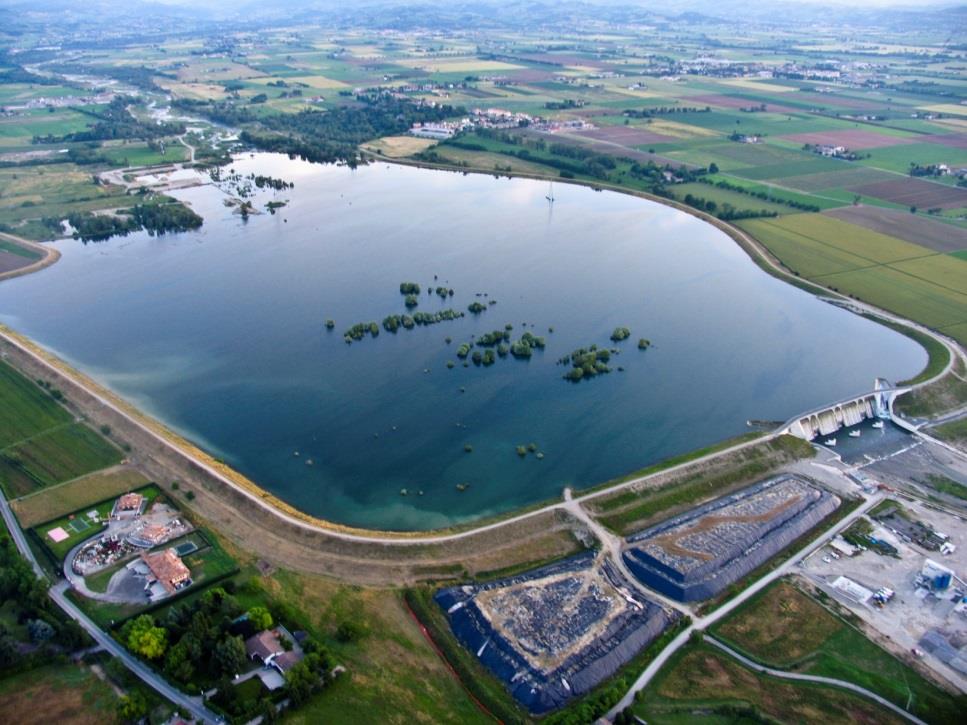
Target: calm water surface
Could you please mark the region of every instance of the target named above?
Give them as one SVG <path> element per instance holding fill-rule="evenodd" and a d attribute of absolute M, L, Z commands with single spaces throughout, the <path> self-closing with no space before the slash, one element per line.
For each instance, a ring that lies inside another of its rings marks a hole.
<path fill-rule="evenodd" d="M 438 527 L 559 495 L 564 486 L 586 487 L 661 459 L 744 432 L 747 418 L 779 420 L 825 402 L 870 389 L 876 375 L 898 380 L 921 370 L 927 355 L 906 337 L 824 303 L 765 274 L 723 233 L 683 213 L 624 195 L 558 184 L 548 205 L 548 184 L 374 164 L 355 171 L 262 155 L 237 159 L 233 168 L 295 181 L 293 191 L 259 193 L 256 207 L 276 198 L 290 203 L 276 215 L 261 214 L 244 222 L 224 204 L 225 195 L 212 185 L 176 192 L 206 218 L 201 231 L 158 238 L 141 234 L 97 244 L 61 241 L 62 260 L 44 271 L 0 284 L 0 320 L 37 340 L 222 458 L 283 499 L 313 514 L 352 525 L 405 529 Z M 461 309 L 485 293 L 498 302 L 481 315 L 345 345 L 341 332 L 352 324 L 406 311 L 398 287 L 403 280 L 455 288 L 452 300 L 422 294 L 418 310 Z M 445 368 L 460 342 L 507 324 L 547 336 L 547 349 L 526 362 L 508 358 L 489 368 Z M 574 385 L 562 380 L 558 359 L 580 345 L 610 346 L 609 334 L 619 324 L 633 333 L 611 365 L 625 370 Z M 535 442 L 546 458 L 517 457 L 514 446 Z M 639 336 L 654 341 L 647 353 L 635 349 Z M 323 328 L 328 317 L 337 320 L 334 332 Z"/>

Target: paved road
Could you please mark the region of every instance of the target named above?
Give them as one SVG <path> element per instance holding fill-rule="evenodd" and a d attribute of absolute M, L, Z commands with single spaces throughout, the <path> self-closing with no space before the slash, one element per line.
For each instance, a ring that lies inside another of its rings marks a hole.
<path fill-rule="evenodd" d="M 38 578 L 46 578 L 44 571 L 40 566 L 28 544 L 19 523 L 16 519 L 2 490 L 0 490 L 0 510 L 7 528 L 21 554 L 32 566 Z"/>
<path fill-rule="evenodd" d="M 161 695 L 192 716 L 196 721 L 204 723 L 221 723 L 222 719 L 206 707 L 199 698 L 190 697 L 170 685 L 161 677 L 130 653 L 104 632 L 65 596 L 70 583 L 62 581 L 52 587 L 49 593 L 52 599 L 73 619 L 88 632 L 95 641 L 111 654 L 121 660 L 128 669 Z"/>
<path fill-rule="evenodd" d="M 705 616 L 697 619 L 677 636 L 645 669 L 622 699 L 604 717 L 612 722 L 619 712 L 633 703 L 635 694 L 646 687 L 653 677 L 676 651 L 687 642 L 692 632 L 696 630 L 702 631 L 731 612 L 737 607 L 773 582 L 798 566 L 798 562 L 805 558 L 823 545 L 830 538 L 846 528 L 854 521 L 878 504 L 884 497 L 881 493 L 869 498 L 856 509 L 790 557 L 781 565 L 755 582 L 716 610 Z"/>
<path fill-rule="evenodd" d="M 764 666 L 744 656 L 713 637 L 706 636 L 705 641 L 717 647 L 751 669 L 784 679 L 824 684 L 852 691 L 874 701 L 904 718 L 919 725 L 927 725 L 922 720 L 875 693 L 848 682 L 831 678 L 783 671 Z"/>
<path fill-rule="evenodd" d="M 223 720 L 204 705 L 200 699 L 190 697 L 170 685 L 160 676 L 132 655 L 102 630 L 65 596 L 70 586 L 69 581 L 60 581 L 49 589 L 49 596 L 102 647 L 120 660 L 134 674 L 153 689 L 201 723 L 219 723 Z M 12 537 L 20 552 L 31 564 L 39 578 L 47 578 L 29 547 L 21 529 L 2 491 L 0 491 L 0 512 Z"/>

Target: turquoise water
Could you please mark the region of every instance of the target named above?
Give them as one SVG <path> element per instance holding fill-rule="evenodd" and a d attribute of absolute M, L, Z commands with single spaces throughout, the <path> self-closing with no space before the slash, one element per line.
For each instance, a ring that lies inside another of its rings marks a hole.
<path fill-rule="evenodd" d="M 212 185 L 174 192 L 206 217 L 200 231 L 158 238 L 141 234 L 97 244 L 61 241 L 62 260 L 40 273 L 0 283 L 0 321 L 30 336 L 233 465 L 271 492 L 312 514 L 347 524 L 402 530 L 443 526 L 560 495 L 563 486 L 584 487 L 742 432 L 749 418 L 777 420 L 872 387 L 875 375 L 899 380 L 920 371 L 927 358 L 921 348 L 903 336 L 816 299 L 761 272 L 726 235 L 689 215 L 626 195 L 555 183 L 553 206 L 547 202 L 548 184 L 376 164 L 358 169 L 313 165 L 270 154 L 238 158 L 232 167 L 295 181 L 293 191 L 259 193 L 256 207 L 276 198 L 290 201 L 279 213 L 242 219 L 224 204 L 224 194 Z M 479 315 L 345 345 L 341 332 L 354 323 L 405 312 L 398 284 L 407 279 L 424 286 L 418 310 L 460 309 L 477 300 L 498 302 Z M 504 358 L 491 367 L 446 368 L 459 343 L 507 324 L 546 336 L 547 348 L 528 361 Z M 632 329 L 608 375 L 576 384 L 565 382 L 556 360 L 580 345 L 612 346 L 607 337 L 617 325 Z M 517 457 L 514 446 L 532 441 L 546 457 Z M 424 290 L 441 283 L 456 290 L 445 303 Z M 635 349 L 639 336 L 654 342 L 646 353 Z"/>

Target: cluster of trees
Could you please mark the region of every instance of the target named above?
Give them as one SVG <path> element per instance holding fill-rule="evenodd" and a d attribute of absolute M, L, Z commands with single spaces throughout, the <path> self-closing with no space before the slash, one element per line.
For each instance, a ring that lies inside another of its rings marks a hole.
<path fill-rule="evenodd" d="M 171 73 L 154 68 L 143 66 L 131 66 L 118 64 L 104 65 L 89 65 L 82 63 L 57 63 L 46 67 L 56 73 L 88 76 L 92 75 L 108 77 L 112 78 L 145 91 L 165 92 L 154 80 L 159 77 L 176 80 L 177 76 Z"/>
<path fill-rule="evenodd" d="M 910 162 L 909 170 L 908 174 L 912 177 L 925 177 L 927 176 L 936 177 L 944 175 L 945 171 L 941 169 L 939 164 L 922 165 L 915 162 Z"/>
<path fill-rule="evenodd" d="M 406 314 L 400 315 L 394 314 L 386 316 L 381 323 L 386 332 L 396 333 L 401 326 L 405 329 L 413 329 L 416 325 L 426 326 L 445 321 L 450 321 L 464 317 L 464 313 L 451 308 L 433 313 L 421 312 L 416 312 L 411 316 Z M 371 326 L 376 323 L 367 323 Z M 355 339 L 362 339 L 362 334 L 360 337 Z"/>
<path fill-rule="evenodd" d="M 628 327 L 616 327 L 610 337 L 611 340 L 615 342 L 619 342 L 624 340 L 630 337 L 631 333 Z"/>
<path fill-rule="evenodd" d="M 545 337 L 541 336 L 536 336 L 529 332 L 524 332 L 520 339 L 512 343 L 510 347 L 510 354 L 519 359 L 527 359 L 531 357 L 534 349 L 544 349 L 546 345 Z"/>
<path fill-rule="evenodd" d="M 793 208 L 809 212 L 820 212 L 819 206 L 788 199 L 778 198 L 765 191 L 757 190 L 752 190 L 736 184 L 731 183 L 723 179 L 713 181 L 703 176 L 700 176 L 694 180 L 701 183 L 714 184 L 716 187 L 743 194 L 762 200 L 770 201 L 774 203 L 780 203 Z M 715 173 L 710 167 L 709 173 Z"/>
<path fill-rule="evenodd" d="M 476 315 L 481 313 L 487 309 L 487 306 L 483 304 L 478 301 L 473 301 L 468 307 L 468 311 Z"/>
<path fill-rule="evenodd" d="M 580 348 L 561 358 L 558 363 L 564 365 L 570 364 L 571 368 L 562 376 L 566 380 L 574 382 L 611 372 L 611 368 L 606 364 L 610 361 L 611 353 L 609 349 L 598 349 L 595 344 L 587 348 Z"/>
<path fill-rule="evenodd" d="M 267 696 L 255 701 L 243 699 L 232 680 L 249 665 L 243 638 L 274 626 L 275 619 L 267 607 L 255 606 L 246 613 L 234 595 L 218 586 L 187 603 L 172 606 L 160 621 L 148 613 L 126 622 L 119 632 L 119 640 L 137 655 L 159 666 L 166 677 L 180 684 L 189 694 L 197 694 L 215 686 L 219 691 L 212 701 L 235 719 L 244 721 L 261 714 L 274 722 L 277 702 L 288 698 L 291 707 L 297 707 L 324 685 L 333 665 L 332 658 L 323 646 L 309 637 L 301 643 L 306 657 L 287 673 L 285 686 L 274 699 Z M 283 646 L 291 649 L 291 643 L 283 639 Z"/>
<path fill-rule="evenodd" d="M 433 106 L 381 96 L 373 99 L 363 98 L 363 105 L 343 106 L 324 112 L 307 109 L 297 114 L 283 113 L 266 115 L 257 119 L 258 129 L 245 130 L 239 137 L 245 142 L 267 151 L 281 152 L 315 162 L 345 162 L 352 166 L 357 164 L 357 145 L 382 136 L 404 133 L 414 124 L 439 122 L 449 117 L 464 113 L 465 109 L 442 105 Z M 194 109 L 218 120 L 209 110 L 215 107 L 202 105 Z M 257 121 L 250 113 L 244 120 L 238 119 L 235 123 Z M 221 113 L 234 115 L 234 111 L 222 108 Z"/>
<path fill-rule="evenodd" d="M 585 103 L 572 99 L 566 99 L 562 101 L 549 101 L 545 102 L 545 108 L 549 110 L 563 110 L 583 107 Z"/>
<path fill-rule="evenodd" d="M 399 288 L 400 294 L 405 295 L 418 295 L 421 291 L 421 287 L 418 283 L 412 282 L 401 282 Z"/>
<path fill-rule="evenodd" d="M 130 211 L 135 223 L 152 235 L 163 235 L 170 232 L 178 232 L 196 229 L 202 226 L 203 218 L 187 206 L 179 201 L 165 199 L 135 205 Z"/>
<path fill-rule="evenodd" d="M 346 343 L 350 344 L 354 341 L 361 341 L 367 333 L 374 338 L 379 335 L 379 327 L 375 321 L 370 322 L 361 322 L 353 325 L 345 331 L 343 336 Z"/>
<path fill-rule="evenodd" d="M 503 342 L 508 342 L 510 339 L 510 330 L 506 329 L 497 330 L 481 335 L 476 341 L 476 345 L 483 347 L 493 347 Z"/>
<path fill-rule="evenodd" d="M 278 191 L 294 188 L 294 182 L 288 182 L 282 179 L 277 179 L 270 176 L 258 175 L 253 174 L 249 176 L 257 188 L 262 189 L 267 187 L 272 189 Z"/>
<path fill-rule="evenodd" d="M 73 621 L 65 618 L 54 607 L 48 596 L 43 582 L 38 579 L 30 565 L 20 555 L 10 537 L 3 532 L 0 536 L 0 601 L 13 603 L 13 611 L 19 624 L 25 625 L 29 642 L 22 642 L 0 623 L 0 669 L 14 668 L 21 670 L 48 662 L 51 656 L 60 652 L 69 652 L 81 646 L 85 641 L 85 634 Z"/>
<path fill-rule="evenodd" d="M 73 229 L 73 238 L 85 241 L 102 241 L 114 236 L 125 236 L 130 233 L 145 230 L 152 236 L 196 229 L 203 225 L 203 218 L 181 202 L 161 196 L 159 199 L 137 204 L 118 215 L 95 214 L 91 212 L 76 212 L 69 215 L 68 220 Z"/>
<path fill-rule="evenodd" d="M 722 203 L 721 207 L 716 201 L 695 196 L 688 192 L 683 199 L 684 203 L 694 208 L 708 212 L 725 221 L 753 218 L 774 217 L 778 216 L 778 212 L 765 210 L 737 209 L 729 203 Z"/>
<path fill-rule="evenodd" d="M 117 96 L 106 106 L 93 109 L 77 106 L 76 110 L 92 117 L 93 121 L 89 124 L 87 130 L 69 133 L 62 136 L 47 135 L 42 137 L 34 136 L 32 143 L 57 143 L 95 141 L 117 139 L 149 139 L 182 134 L 187 130 L 182 122 L 144 123 L 128 112 L 128 107 L 137 100 L 124 96 Z"/>
<path fill-rule="evenodd" d="M 43 76 L 30 72 L 20 66 L 16 66 L 0 72 L 0 84 L 10 84 L 15 83 L 37 85 L 62 85 L 64 81 L 53 76 Z"/>
<path fill-rule="evenodd" d="M 85 241 L 102 241 L 114 236 L 124 236 L 132 232 L 138 231 L 140 227 L 132 218 L 112 215 L 96 215 L 90 212 L 76 212 L 68 215 L 68 221 L 73 229 L 73 238 Z"/>
<path fill-rule="evenodd" d="M 655 116 L 680 113 L 704 113 L 712 111 L 709 105 L 703 107 L 673 106 L 663 106 L 654 108 L 642 109 L 627 109 L 622 112 L 625 117 L 630 118 L 651 118 Z"/>

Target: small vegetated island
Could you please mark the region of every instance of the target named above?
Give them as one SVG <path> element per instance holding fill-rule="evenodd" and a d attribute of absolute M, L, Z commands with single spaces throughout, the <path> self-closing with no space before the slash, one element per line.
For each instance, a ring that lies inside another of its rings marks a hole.
<path fill-rule="evenodd" d="M 619 348 L 599 348 L 595 343 L 586 348 L 579 348 L 559 359 L 558 364 L 571 367 L 562 377 L 567 381 L 576 382 L 612 372 L 612 368 L 608 365 L 613 355 L 621 354 Z M 628 339 L 631 335 L 630 329 L 626 327 L 616 327 L 610 336 L 610 340 L 617 343 Z M 642 338 L 638 340 L 638 350 L 646 350 L 651 344 L 649 340 Z M 620 372 L 624 368 L 618 368 Z"/>
<path fill-rule="evenodd" d="M 519 360 L 529 360 L 536 351 L 543 351 L 547 344 L 546 338 L 526 330 L 516 340 L 512 339 L 513 325 L 508 323 L 501 329 L 496 329 L 458 344 L 455 353 L 462 366 L 488 367 L 509 356 Z M 613 356 L 621 353 L 618 348 L 599 348 L 595 343 L 587 347 L 578 348 L 558 360 L 556 364 L 570 367 L 562 377 L 567 381 L 576 382 L 608 373 L 612 370 L 608 364 Z M 419 311 L 409 314 L 392 313 L 383 318 L 381 325 L 386 332 L 396 334 L 400 328 L 410 330 L 417 326 L 428 326 L 465 317 L 466 313 L 450 308 L 431 313 Z M 347 345 L 363 340 L 367 335 L 375 339 L 380 333 L 380 325 L 373 321 L 355 323 L 344 331 L 343 338 Z M 418 282 L 401 282 L 398 289 L 408 310 L 417 307 L 422 288 Z M 436 295 L 443 301 L 455 296 L 454 289 L 446 286 L 427 287 L 428 296 Z M 619 343 L 631 338 L 631 329 L 622 326 L 614 329 L 610 336 L 612 342 Z M 467 311 L 477 317 L 497 302 L 490 299 L 487 304 L 477 301 L 470 303 Z M 637 344 L 639 350 L 647 350 L 651 345 L 651 340 L 640 338 Z M 325 321 L 326 329 L 332 331 L 336 322 L 330 318 Z M 450 360 L 445 364 L 448 369 L 456 368 L 457 362 Z M 444 339 L 448 346 L 453 340 L 449 336 Z M 486 297 L 485 292 L 476 295 Z"/>

